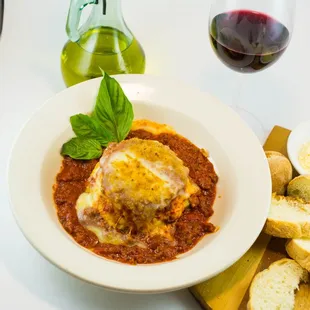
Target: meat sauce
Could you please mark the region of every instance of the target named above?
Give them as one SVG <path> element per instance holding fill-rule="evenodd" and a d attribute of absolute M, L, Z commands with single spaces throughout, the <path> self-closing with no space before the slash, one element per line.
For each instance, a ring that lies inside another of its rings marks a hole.
<path fill-rule="evenodd" d="M 83 193 L 85 189 L 87 180 L 95 166 L 98 160 L 75 160 L 68 157 L 64 158 L 61 170 L 56 178 L 56 183 L 54 187 L 54 200 L 56 205 L 58 217 L 60 222 L 64 228 L 80 245 L 89 249 L 95 253 L 107 258 L 125 263 L 136 264 L 156 263 L 175 259 L 177 255 L 186 252 L 195 246 L 204 235 L 215 231 L 215 226 L 207 221 L 213 213 L 213 205 L 216 193 L 216 186 L 218 179 L 212 164 L 200 149 L 184 138 L 176 135 L 164 133 L 156 136 L 143 130 L 132 131 L 126 139 L 135 138 L 156 140 L 170 147 L 184 163 L 189 169 L 189 174 L 193 181 L 200 187 L 200 191 L 190 197 L 190 207 L 186 208 L 181 217 L 173 223 L 175 231 L 174 236 L 175 241 L 173 245 L 164 238 L 159 236 L 152 237 L 141 234 L 137 236 L 147 244 L 146 248 L 136 246 L 132 246 L 105 244 L 100 243 L 96 235 L 82 226 L 79 222 L 76 214 L 75 205 L 79 195 Z"/>

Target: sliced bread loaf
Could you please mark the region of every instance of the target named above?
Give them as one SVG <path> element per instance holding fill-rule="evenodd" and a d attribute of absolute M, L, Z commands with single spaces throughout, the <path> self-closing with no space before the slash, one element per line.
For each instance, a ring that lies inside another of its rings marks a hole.
<path fill-rule="evenodd" d="M 308 272 L 305 270 L 297 263 L 293 260 L 285 258 L 275 262 L 269 266 L 269 268 L 257 274 L 254 278 L 250 288 L 250 296 L 248 304 L 248 310 L 287 310 L 294 309 L 295 299 L 295 290 L 298 289 L 300 282 L 309 282 L 309 277 Z"/>
<path fill-rule="evenodd" d="M 294 198 L 290 197 L 280 196 L 273 194 L 270 208 L 268 217 L 265 225 L 264 230 L 267 234 L 277 237 L 284 238 L 310 238 L 310 204 L 307 204 L 301 200 Z"/>
<path fill-rule="evenodd" d="M 292 180 L 289 184 L 287 188 L 287 193 L 289 196 L 296 197 L 303 199 L 305 202 L 310 203 L 310 175 L 300 175 Z"/>
<path fill-rule="evenodd" d="M 282 154 L 278 152 L 272 151 L 266 151 L 265 154 L 267 158 L 269 165 L 272 181 L 272 192 L 277 194 L 284 195 L 286 191 L 287 184 L 292 180 L 292 170 L 293 172 L 292 166 L 288 158 L 286 157 Z"/>
<path fill-rule="evenodd" d="M 286 244 L 286 250 L 289 256 L 299 263 L 302 267 L 306 269 L 310 272 L 310 239 L 291 239 L 293 240 L 289 240 Z"/>

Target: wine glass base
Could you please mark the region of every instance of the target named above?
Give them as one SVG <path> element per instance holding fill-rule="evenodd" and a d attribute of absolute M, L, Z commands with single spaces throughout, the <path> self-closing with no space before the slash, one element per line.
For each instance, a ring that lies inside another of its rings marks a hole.
<path fill-rule="evenodd" d="M 258 138 L 259 139 L 261 143 L 263 143 L 265 139 L 265 132 L 262 123 L 252 114 L 246 110 L 242 108 L 233 106 L 232 108 L 247 124 L 252 130 Z"/>

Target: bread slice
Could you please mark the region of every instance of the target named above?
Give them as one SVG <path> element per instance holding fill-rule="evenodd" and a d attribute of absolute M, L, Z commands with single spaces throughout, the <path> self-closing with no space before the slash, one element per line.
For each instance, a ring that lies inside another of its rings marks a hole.
<path fill-rule="evenodd" d="M 293 240 L 289 240 L 286 244 L 286 250 L 289 256 L 295 260 L 297 262 L 304 268 L 310 272 L 310 239 L 291 239 Z"/>
<path fill-rule="evenodd" d="M 310 238 L 310 204 L 307 204 L 301 200 L 294 198 L 290 197 L 280 196 L 273 194 L 270 208 L 269 213 L 264 229 L 265 233 L 276 237 L 292 239 L 297 238 Z"/>
<path fill-rule="evenodd" d="M 294 260 L 285 258 L 271 264 L 268 269 L 266 269 L 255 276 L 250 287 L 250 296 L 247 308 L 250 310 L 287 310 L 294 309 L 295 299 L 295 290 L 299 288 L 299 283 L 302 282 L 308 283 L 309 279 L 309 273 L 296 262 Z"/>
<path fill-rule="evenodd" d="M 288 185 L 287 189 L 287 193 L 289 196 L 296 197 L 303 199 L 306 203 L 310 203 L 310 175 L 300 175 L 293 179 Z"/>
<path fill-rule="evenodd" d="M 269 165 L 272 181 L 272 192 L 277 194 L 284 195 L 286 191 L 287 185 L 292 179 L 292 173 L 293 171 L 292 166 L 288 158 L 286 157 L 282 154 L 278 152 L 274 151 L 265 151 L 265 154 L 267 158 Z"/>

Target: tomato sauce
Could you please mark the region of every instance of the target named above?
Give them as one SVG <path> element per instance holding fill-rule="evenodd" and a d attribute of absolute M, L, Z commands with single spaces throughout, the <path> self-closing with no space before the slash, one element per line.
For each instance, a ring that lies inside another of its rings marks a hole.
<path fill-rule="evenodd" d="M 97 254 L 110 259 L 130 264 L 139 264 L 154 263 L 172 260 L 178 255 L 188 251 L 196 245 L 202 237 L 215 231 L 214 225 L 208 222 L 213 213 L 213 205 L 216 194 L 216 186 L 218 179 L 212 164 L 204 154 L 202 150 L 198 148 L 189 141 L 181 136 L 164 133 L 156 136 L 143 130 L 132 131 L 126 139 L 135 138 L 156 140 L 170 147 L 184 163 L 189 169 L 189 174 L 192 180 L 200 187 L 200 191 L 190 197 L 190 207 L 185 210 L 180 218 L 170 225 L 174 225 L 174 237 L 175 241 L 173 244 L 164 238 L 159 236 L 152 237 L 143 235 L 137 236 L 146 243 L 147 247 L 105 244 L 100 243 L 96 235 L 82 226 L 78 220 L 75 208 L 76 202 L 80 194 L 84 192 L 87 180 L 95 166 L 98 160 L 75 160 L 68 157 L 64 158 L 61 169 L 56 178 L 56 183 L 54 186 L 54 199 L 59 220 L 63 227 L 80 245 L 89 249 Z"/>

